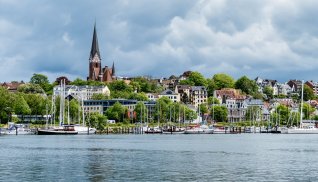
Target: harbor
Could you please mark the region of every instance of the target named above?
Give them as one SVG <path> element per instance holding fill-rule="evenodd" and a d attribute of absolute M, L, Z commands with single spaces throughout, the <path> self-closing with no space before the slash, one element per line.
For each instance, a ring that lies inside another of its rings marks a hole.
<path fill-rule="evenodd" d="M 70 181 L 318 181 L 316 164 L 318 147 L 316 135 L 289 135 L 257 134 L 223 135 L 213 135 L 108 135 L 44 136 L 29 135 L 25 136 L 10 136 L 0 137 L 1 142 L 0 151 L 3 155 L 0 159 L 0 172 L 1 180 L 8 181 L 20 180 L 25 181 L 57 181 L 61 180 Z"/>

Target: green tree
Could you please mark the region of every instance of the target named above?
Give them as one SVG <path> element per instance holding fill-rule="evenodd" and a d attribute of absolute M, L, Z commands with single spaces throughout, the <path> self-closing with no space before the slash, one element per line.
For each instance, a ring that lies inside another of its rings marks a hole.
<path fill-rule="evenodd" d="M 207 90 L 209 98 L 211 96 L 213 96 L 214 92 L 217 88 L 217 86 L 214 81 L 213 79 L 207 79 Z"/>
<path fill-rule="evenodd" d="M 31 85 L 32 84 L 36 84 L 40 85 L 41 88 L 46 92 L 48 92 L 52 90 L 53 88 L 51 84 L 50 84 L 47 76 L 42 74 L 38 74 L 34 73 L 30 80 Z"/>
<path fill-rule="evenodd" d="M 4 88 L 0 86 L 0 123 L 2 123 L 2 124 L 8 121 L 8 115 L 12 109 L 10 93 Z"/>
<path fill-rule="evenodd" d="M 215 85 L 215 89 L 218 90 L 224 88 L 234 88 L 235 81 L 234 80 L 231 76 L 228 75 L 223 73 L 218 73 L 220 74 L 215 74 L 212 79 Z"/>
<path fill-rule="evenodd" d="M 300 120 L 300 113 L 298 112 L 291 112 L 290 115 L 290 121 L 291 121 L 289 125 L 292 126 L 299 126 Z"/>
<path fill-rule="evenodd" d="M 190 80 L 188 81 L 194 84 L 194 86 L 207 86 L 207 81 L 203 75 L 201 73 L 197 72 L 191 72 L 188 78 L 186 79 Z"/>
<path fill-rule="evenodd" d="M 140 93 L 130 93 L 128 99 L 131 99 L 139 101 L 148 101 L 148 98 L 146 94 L 142 92 Z"/>
<path fill-rule="evenodd" d="M 200 105 L 200 110 L 201 114 L 208 113 L 208 109 L 207 104 L 200 104 L 199 107 Z"/>
<path fill-rule="evenodd" d="M 116 122 L 121 121 L 121 123 L 124 119 L 126 111 L 126 110 L 127 109 L 118 102 L 115 103 L 115 104 L 107 109 L 105 115 L 106 115 L 108 119 L 115 120 Z"/>
<path fill-rule="evenodd" d="M 304 88 L 304 93 L 303 97 L 304 101 L 306 101 L 314 99 L 315 97 L 313 90 L 307 85 L 305 83 Z"/>
<path fill-rule="evenodd" d="M 70 100 L 69 104 L 70 112 L 71 121 L 75 122 L 74 121 L 74 120 L 76 117 L 79 121 L 80 117 L 80 113 L 81 114 L 79 102 L 75 99 L 71 99 L 73 100 Z"/>
<path fill-rule="evenodd" d="M 103 131 L 104 131 L 107 120 L 107 117 L 99 113 L 89 113 L 91 114 L 87 115 L 88 119 L 86 119 L 86 124 L 87 126 L 96 128 L 101 133 Z"/>
<path fill-rule="evenodd" d="M 105 100 L 109 99 L 109 96 L 106 95 L 102 93 L 98 93 L 97 95 L 96 93 L 92 95 L 92 100 Z"/>
<path fill-rule="evenodd" d="M 111 91 L 110 94 L 110 98 L 124 99 L 128 99 L 130 97 L 131 93 L 132 92 L 122 91 Z"/>
<path fill-rule="evenodd" d="M 211 105 L 217 104 L 220 104 L 220 101 L 216 98 L 212 96 L 208 97 L 208 103 L 209 107 Z"/>
<path fill-rule="evenodd" d="M 22 94 L 16 94 L 14 98 L 13 105 L 14 110 L 15 114 L 22 115 L 26 115 L 31 113 L 31 110 L 29 106 L 23 97 Z"/>
<path fill-rule="evenodd" d="M 79 78 L 76 78 L 72 83 L 71 81 L 71 85 L 81 86 L 88 85 L 87 81 L 83 80 Z"/>
<path fill-rule="evenodd" d="M 145 122 L 148 110 L 144 104 L 143 102 L 138 102 L 135 107 L 134 112 L 136 112 L 136 120 L 140 122 L 143 121 L 141 122 Z"/>
<path fill-rule="evenodd" d="M 108 85 L 111 92 L 117 91 L 132 92 L 133 90 L 133 88 L 125 83 L 123 80 L 117 80 L 115 81 L 114 81 L 110 83 L 108 84 L 110 85 Z"/>
<path fill-rule="evenodd" d="M 310 104 L 306 103 L 303 103 L 303 119 L 311 119 L 311 117 L 315 111 L 315 107 L 314 109 Z"/>
<path fill-rule="evenodd" d="M 225 122 L 227 121 L 228 111 L 226 107 L 225 106 L 221 106 L 217 105 L 218 106 L 214 106 L 212 107 L 210 112 L 212 117 L 218 122 Z M 214 113 L 214 117 L 213 115 Z"/>
<path fill-rule="evenodd" d="M 250 80 L 248 77 L 244 76 L 240 78 L 235 82 L 235 88 L 238 89 L 242 90 L 245 93 L 251 95 L 257 92 L 258 90 L 258 88 L 254 80 Z"/>
<path fill-rule="evenodd" d="M 166 121 L 169 115 L 169 105 L 173 102 L 167 97 L 162 97 L 158 99 L 156 103 L 156 107 L 155 118 L 156 120 L 160 119 L 161 122 Z"/>
<path fill-rule="evenodd" d="M 38 94 L 23 94 L 23 97 L 29 106 L 31 110 L 31 114 L 34 115 L 45 115 L 46 113 L 46 109 L 49 109 L 51 105 L 49 100 Z"/>
<path fill-rule="evenodd" d="M 36 84 L 28 83 L 29 84 L 24 84 L 19 86 L 18 88 L 18 92 L 20 92 L 28 94 L 37 94 L 35 93 L 43 94 L 45 92 L 40 85 Z"/>
<path fill-rule="evenodd" d="M 267 97 L 268 100 L 273 98 L 273 88 L 272 88 L 269 86 L 265 86 L 263 92 Z"/>

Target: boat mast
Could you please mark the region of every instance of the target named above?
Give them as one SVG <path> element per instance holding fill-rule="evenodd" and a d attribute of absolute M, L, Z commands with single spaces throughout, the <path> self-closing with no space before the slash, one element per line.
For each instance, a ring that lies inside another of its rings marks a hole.
<path fill-rule="evenodd" d="M 59 122 L 60 124 L 58 125 L 61 125 L 63 121 L 62 116 L 63 118 L 62 114 L 63 115 L 62 103 L 63 93 L 62 82 L 64 81 L 61 81 L 60 86 L 60 107 L 59 118 Z"/>
<path fill-rule="evenodd" d="M 302 79 L 302 84 L 301 97 L 301 101 L 300 116 L 300 128 L 304 127 L 302 126 L 303 124 L 302 125 L 303 111 L 303 98 L 304 86 L 304 82 Z"/>
<path fill-rule="evenodd" d="M 69 90 L 68 92 L 68 96 L 67 94 L 68 100 L 68 125 L 70 125 L 70 103 Z M 70 87 L 69 89 L 71 89 Z"/>

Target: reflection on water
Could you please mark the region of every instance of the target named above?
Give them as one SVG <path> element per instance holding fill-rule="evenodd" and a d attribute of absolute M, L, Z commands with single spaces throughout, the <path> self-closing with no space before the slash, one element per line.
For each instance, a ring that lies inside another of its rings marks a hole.
<path fill-rule="evenodd" d="M 318 139 L 316 135 L 296 135 L 243 134 L 239 135 L 130 135 L 53 136 L 0 136 L 0 151 L 1 155 L 0 162 L 0 181 L 104 181 L 225 181 L 317 181 L 317 163 Z"/>

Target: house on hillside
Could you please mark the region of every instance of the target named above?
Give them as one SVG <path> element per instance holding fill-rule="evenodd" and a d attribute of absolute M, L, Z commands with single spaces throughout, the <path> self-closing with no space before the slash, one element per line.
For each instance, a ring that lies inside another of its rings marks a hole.
<path fill-rule="evenodd" d="M 166 97 L 173 101 L 174 102 L 180 102 L 180 95 L 169 89 L 168 89 L 166 90 L 165 90 L 158 95 L 158 98 L 165 97 Z"/>

